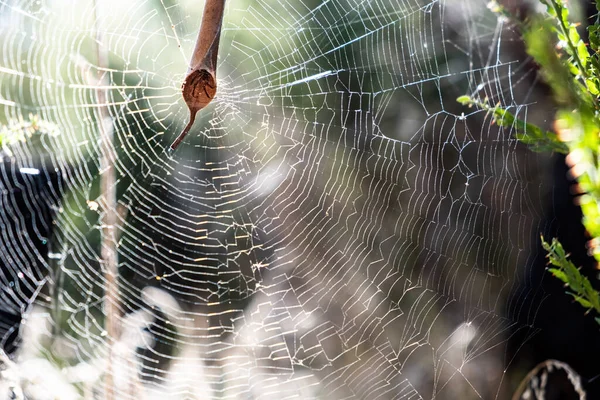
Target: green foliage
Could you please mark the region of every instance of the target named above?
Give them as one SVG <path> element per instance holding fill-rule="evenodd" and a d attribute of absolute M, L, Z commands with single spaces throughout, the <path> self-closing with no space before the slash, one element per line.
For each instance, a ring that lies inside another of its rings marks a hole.
<path fill-rule="evenodd" d="M 578 198 L 583 214 L 583 224 L 591 238 L 589 251 L 600 263 L 600 63 L 600 16 L 588 29 L 590 41 L 589 45 L 582 40 L 578 31 L 578 24 L 569 21 L 569 11 L 566 0 L 539 0 L 546 8 L 546 13 L 532 17 L 524 22 L 517 21 L 528 53 L 539 66 L 539 73 L 551 89 L 559 108 L 555 118 L 554 129 L 556 133 L 546 131 L 535 125 L 520 120 L 500 105 L 490 106 L 486 99 L 482 101 L 468 96 L 461 96 L 456 100 L 464 105 L 475 106 L 492 114 L 492 118 L 500 126 L 514 129 L 516 137 L 536 151 L 551 151 L 568 154 L 567 161 L 583 195 Z M 561 244 L 555 238 L 550 245 L 542 239 L 542 244 L 553 267 L 548 270 L 571 290 L 567 292 L 581 305 L 600 314 L 600 294 L 569 260 Z M 494 12 L 506 17 L 511 14 L 495 3 Z M 600 12 L 600 0 L 596 0 L 596 7 Z M 600 324 L 600 318 L 595 319 Z"/>
<path fill-rule="evenodd" d="M 568 255 L 560 243 L 554 238 L 550 244 L 541 238 L 543 248 L 548 252 L 547 256 L 549 263 L 552 267 L 548 269 L 553 275 L 564 283 L 571 291 L 566 293 L 572 296 L 575 300 L 589 311 L 594 310 L 600 314 L 600 294 L 592 286 L 588 278 L 581 274 L 580 270 L 568 259 Z M 600 318 L 595 319 L 600 322 Z"/>
<path fill-rule="evenodd" d="M 581 38 L 577 30 L 578 24 L 569 22 L 569 12 L 565 0 L 538 0 L 545 5 L 550 17 L 532 25 L 533 29 L 527 29 L 524 36 L 529 52 L 542 68 L 550 82 L 561 74 L 560 67 L 567 68 L 572 75 L 572 80 L 563 72 L 564 78 L 563 83 L 573 91 L 572 95 L 580 97 L 585 106 L 593 106 L 598 110 L 598 98 L 600 83 L 598 73 L 600 71 L 598 57 L 594 48 L 591 56 L 586 44 Z M 564 50 L 565 55 L 551 51 L 544 51 L 546 46 L 554 42 L 552 34 L 556 36 L 558 48 Z M 539 28 L 547 32 L 549 27 L 551 35 L 546 34 L 540 35 L 535 28 Z M 555 65 L 555 58 L 560 58 L 562 62 Z M 541 40 L 546 40 L 545 45 L 539 45 Z M 555 92 L 560 89 L 552 85 Z M 572 100 L 576 99 L 566 98 Z"/>
<path fill-rule="evenodd" d="M 467 96 L 460 96 L 457 101 L 470 107 L 475 106 L 490 113 L 495 123 L 502 127 L 514 129 L 516 138 L 526 144 L 530 145 L 531 149 L 535 151 L 554 151 L 564 154 L 568 153 L 568 148 L 565 143 L 560 141 L 555 133 L 543 130 L 537 126 L 526 122 L 517 118 L 507 110 L 499 106 L 491 106 L 485 101 L 479 101 Z"/>
<path fill-rule="evenodd" d="M 58 135 L 59 132 L 57 126 L 38 117 L 40 116 L 29 114 L 29 120 L 20 119 L 11 121 L 6 125 L 0 125 L 0 150 L 9 155 L 13 154 L 12 153 L 9 147 L 19 142 L 25 142 L 35 136 L 44 134 L 53 135 Z"/>

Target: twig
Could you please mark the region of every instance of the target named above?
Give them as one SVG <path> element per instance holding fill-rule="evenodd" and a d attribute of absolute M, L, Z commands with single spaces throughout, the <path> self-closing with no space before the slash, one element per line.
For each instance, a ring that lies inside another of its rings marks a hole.
<path fill-rule="evenodd" d="M 170 149 L 175 150 L 193 126 L 197 112 L 208 105 L 214 97 L 217 90 L 216 69 L 218 50 L 225 4 L 225 0 L 207 0 L 204 8 L 201 26 L 186 78 L 182 86 L 184 99 L 190 111 L 190 121 L 175 141 L 171 144 Z"/>
<path fill-rule="evenodd" d="M 101 135 L 100 177 L 101 181 L 102 209 L 100 220 L 102 229 L 101 244 L 101 262 L 106 283 L 105 296 L 105 327 L 107 334 L 108 352 L 105 385 L 105 399 L 111 400 L 115 398 L 114 378 L 113 374 L 114 352 L 113 346 L 119 336 L 118 320 L 119 316 L 118 269 L 117 240 L 116 236 L 117 224 L 116 175 L 114 164 L 115 153 L 114 144 L 114 133 L 107 105 L 106 89 L 102 89 L 103 84 L 96 89 L 96 94 L 99 107 L 98 125 Z M 99 2 L 95 2 L 95 30 L 97 45 L 97 57 L 98 79 L 99 83 L 105 80 L 103 75 L 108 65 L 108 55 L 102 44 L 102 35 L 99 25 Z"/>

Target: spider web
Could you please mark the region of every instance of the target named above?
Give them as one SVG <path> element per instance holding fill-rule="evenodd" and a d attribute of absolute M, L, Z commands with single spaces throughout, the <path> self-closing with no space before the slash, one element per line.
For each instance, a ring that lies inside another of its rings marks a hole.
<path fill-rule="evenodd" d="M 13 370 L 5 390 L 22 386 L 30 398 L 44 398 L 55 390 L 64 398 L 227 398 L 506 399 L 507 339 L 518 329 L 534 334 L 534 318 L 543 294 L 529 278 L 537 249 L 546 188 L 540 175 L 545 159 L 519 146 L 510 130 L 498 129 L 484 113 L 461 107 L 454 99 L 466 93 L 501 103 L 525 119 L 534 101 L 532 69 L 523 55 L 511 50 L 515 37 L 505 23 L 478 1 L 340 0 L 227 0 L 219 56 L 217 98 L 199 114 L 193 129 L 175 153 L 166 150 L 190 118 L 180 93 L 202 15 L 202 2 L 187 0 L 69 1 L 0 0 L 0 121 L 27 124 L 31 114 L 45 122 L 31 140 L 11 145 L 2 165 L 1 232 L 2 335 L 7 352 L 15 352 Z M 110 296 L 109 267 L 101 255 L 106 245 L 117 247 L 118 291 Z M 102 193 L 103 154 L 114 165 L 116 203 Z M 108 154 L 103 149 L 103 133 L 113 137 Z M 117 322 L 116 337 L 105 327 L 110 319 Z M 113 395 L 105 381 L 112 375 Z M 102 224 L 112 215 L 115 224 Z"/>

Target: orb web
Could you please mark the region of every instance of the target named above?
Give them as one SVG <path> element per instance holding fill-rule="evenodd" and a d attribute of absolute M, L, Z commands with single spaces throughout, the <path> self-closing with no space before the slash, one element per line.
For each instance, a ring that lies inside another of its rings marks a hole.
<path fill-rule="evenodd" d="M 463 108 L 454 100 L 465 92 L 511 108 L 521 119 L 535 111 L 532 68 L 522 54 L 512 51 L 512 28 L 477 1 L 236 0 L 227 1 L 217 71 L 219 86 L 215 100 L 198 114 L 194 128 L 174 153 L 167 150 L 190 116 L 180 93 L 202 15 L 202 3 L 184 0 L 80 1 L 46 1 L 0 0 L 0 117 L 11 131 L 36 131 L 4 150 L 1 205 L 2 343 L 11 344 L 22 379 L 41 369 L 66 398 L 312 398 L 416 399 L 503 398 L 508 338 L 518 330 L 535 333 L 535 314 L 543 294 L 530 279 L 546 188 L 540 173 L 546 159 L 518 145 L 510 129 L 499 129 L 485 113 Z M 116 248 L 117 283 L 111 282 L 103 248 Z M 109 165 L 114 165 L 114 200 L 103 189 Z M 51 387 L 41 378 L 28 389 L 33 397 Z"/>

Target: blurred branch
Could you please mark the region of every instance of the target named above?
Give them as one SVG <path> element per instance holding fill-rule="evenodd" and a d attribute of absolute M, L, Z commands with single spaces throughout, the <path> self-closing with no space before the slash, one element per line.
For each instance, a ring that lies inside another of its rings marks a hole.
<path fill-rule="evenodd" d="M 106 283 L 106 299 L 104 304 L 106 309 L 105 326 L 107 337 L 108 349 L 107 366 L 105 382 L 105 399 L 110 400 L 115 399 L 113 370 L 114 354 L 114 345 L 120 335 L 118 326 L 120 301 L 118 287 L 117 222 L 116 175 L 114 164 L 116 153 L 114 147 L 114 133 L 108 107 L 106 92 L 102 87 L 106 87 L 111 82 L 106 82 L 105 74 L 108 66 L 108 54 L 103 44 L 103 39 L 100 26 L 99 9 L 99 2 L 94 0 L 95 12 L 95 32 L 97 44 L 97 58 L 98 80 L 101 84 L 96 90 L 98 109 L 98 126 L 101 136 L 100 176 L 101 184 L 101 211 L 100 220 L 102 229 L 101 248 L 101 261 Z"/>

